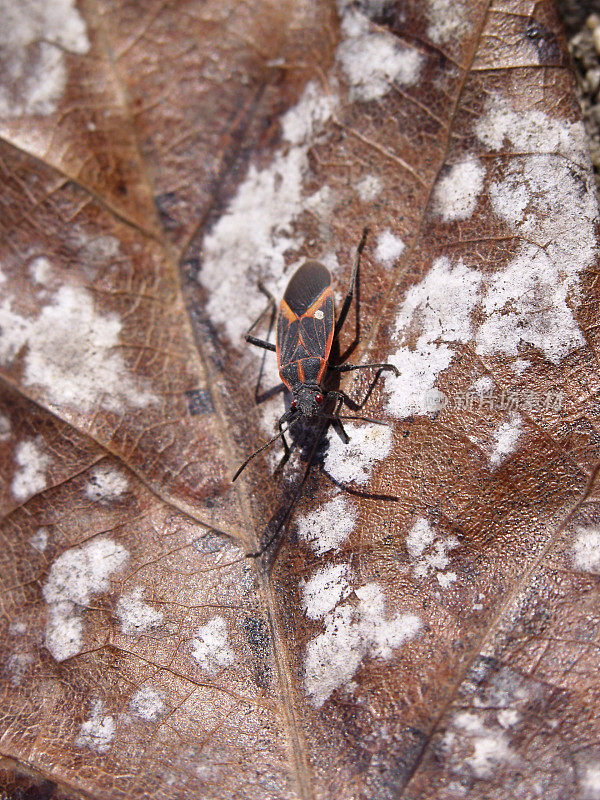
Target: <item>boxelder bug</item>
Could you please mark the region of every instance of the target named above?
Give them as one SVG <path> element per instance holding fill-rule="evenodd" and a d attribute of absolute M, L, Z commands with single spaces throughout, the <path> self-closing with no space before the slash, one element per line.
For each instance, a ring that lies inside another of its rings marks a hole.
<path fill-rule="evenodd" d="M 331 276 L 327 268 L 317 261 L 306 261 L 294 274 L 288 284 L 279 308 L 277 319 L 277 345 L 252 336 L 251 332 L 264 313 L 251 326 L 245 337 L 248 342 L 264 349 L 276 352 L 280 377 L 293 396 L 290 409 L 279 418 L 279 433 L 245 460 L 233 477 L 233 482 L 253 458 L 281 436 L 286 458 L 290 455 L 289 447 L 285 438 L 283 425 L 287 422 L 289 427 L 300 418 L 329 418 L 338 423 L 346 443 L 350 440 L 343 428 L 339 415 L 342 404 L 349 401 L 343 392 L 325 388 L 324 383 L 329 371 L 344 372 L 361 369 L 393 370 L 398 377 L 399 373 L 394 365 L 387 363 L 355 365 L 349 364 L 335 365 L 328 362 L 332 346 L 344 323 L 352 300 L 361 254 L 366 241 L 367 229 L 365 229 L 358 247 L 349 289 L 344 301 L 338 320 L 334 323 L 334 303 Z M 324 413 L 333 398 L 337 405 L 332 415 Z"/>

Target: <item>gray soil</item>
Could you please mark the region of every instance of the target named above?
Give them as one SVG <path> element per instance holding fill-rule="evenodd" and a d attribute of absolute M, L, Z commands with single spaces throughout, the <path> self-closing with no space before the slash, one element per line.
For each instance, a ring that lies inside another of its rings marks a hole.
<path fill-rule="evenodd" d="M 558 5 L 563 17 L 570 49 L 578 79 L 578 92 L 590 145 L 591 156 L 596 176 L 597 187 L 600 193 L 600 0 L 559 0 Z"/>

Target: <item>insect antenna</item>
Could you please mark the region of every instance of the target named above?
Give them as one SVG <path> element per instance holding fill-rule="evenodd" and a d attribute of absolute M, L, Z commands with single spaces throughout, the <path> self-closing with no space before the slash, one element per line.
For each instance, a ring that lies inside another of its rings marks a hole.
<path fill-rule="evenodd" d="M 252 459 L 275 442 L 278 439 L 283 436 L 283 434 L 289 430 L 291 423 L 294 422 L 297 417 L 289 420 L 287 428 L 279 430 L 281 431 L 262 446 L 256 450 L 245 460 L 232 477 L 232 482 L 234 482 Z"/>

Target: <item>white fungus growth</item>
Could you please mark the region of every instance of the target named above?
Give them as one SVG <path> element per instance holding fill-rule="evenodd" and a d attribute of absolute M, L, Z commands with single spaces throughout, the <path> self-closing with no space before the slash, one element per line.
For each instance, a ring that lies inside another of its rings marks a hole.
<path fill-rule="evenodd" d="M 46 548 L 48 540 L 48 530 L 43 527 L 39 527 L 35 532 L 30 538 L 29 541 L 31 547 L 41 553 L 43 553 Z"/>
<path fill-rule="evenodd" d="M 523 424 L 522 416 L 515 412 L 511 412 L 508 421 L 502 424 L 494 433 L 491 449 L 490 458 L 490 462 L 493 467 L 499 466 L 506 458 L 510 454 L 515 451 L 519 440 L 522 434 Z"/>
<path fill-rule="evenodd" d="M 391 427 L 381 425 L 365 423 L 361 424 L 351 423 L 345 423 L 344 427 L 350 439 L 349 443 L 345 444 L 333 429 L 329 430 L 327 436 L 329 443 L 324 464 L 326 472 L 335 480 L 344 483 L 350 482 L 361 485 L 366 484 L 369 480 L 376 463 L 386 458 L 391 451 L 393 443 L 393 432 Z"/>
<path fill-rule="evenodd" d="M 531 366 L 531 362 L 528 360 L 517 358 L 512 362 L 510 366 L 514 370 L 516 374 L 520 375 L 524 372 Z"/>
<path fill-rule="evenodd" d="M 204 262 L 198 278 L 209 293 L 207 310 L 213 322 L 223 326 L 231 341 L 238 343 L 250 324 L 265 307 L 265 298 L 257 288 L 259 276 L 268 283 L 278 296 L 282 294 L 289 276 L 284 276 L 285 252 L 299 248 L 303 240 L 294 230 L 294 222 L 308 202 L 316 203 L 326 189 L 307 199 L 302 192 L 302 181 L 309 168 L 308 154 L 313 137 L 332 112 L 335 100 L 322 92 L 315 84 L 309 82 L 299 103 L 285 114 L 281 125 L 286 146 L 278 151 L 269 166 L 259 169 L 252 165 L 227 209 L 203 240 Z M 231 297 L 245 297 L 244 314 L 231 314 Z"/>
<path fill-rule="evenodd" d="M 518 723 L 521 717 L 520 713 L 514 709 L 501 709 L 497 714 L 497 718 L 500 725 L 504 728 L 508 728 L 512 727 Z"/>
<path fill-rule="evenodd" d="M 12 427 L 10 419 L 6 416 L 0 413 L 0 442 L 6 441 L 10 439 L 12 434 Z"/>
<path fill-rule="evenodd" d="M 384 373 L 387 387 L 391 393 L 387 404 L 389 411 L 400 418 L 414 413 L 426 413 L 431 410 L 431 393 L 438 375 L 449 366 L 454 356 L 454 350 L 451 344 L 469 341 L 472 336 L 471 312 L 480 295 L 482 278 L 480 272 L 467 268 L 460 259 L 453 267 L 447 257 L 441 257 L 436 260 L 423 280 L 409 290 L 396 320 L 396 327 L 402 343 L 399 349 L 387 359 L 400 370 L 400 376 L 396 377 L 388 372 Z M 414 345 L 405 344 L 413 327 L 419 334 Z"/>
<path fill-rule="evenodd" d="M 453 268 L 447 258 L 437 259 L 421 283 L 409 290 L 397 320 L 401 348 L 388 359 L 401 370 L 401 377 L 384 376 L 391 393 L 387 408 L 399 417 L 431 411 L 429 398 L 439 374 L 449 366 L 457 350 L 456 345 L 474 339 L 477 353 L 485 356 L 500 353 L 515 357 L 514 369 L 520 374 L 530 363 L 518 357 L 521 346 L 529 344 L 539 349 L 554 365 L 585 342 L 569 303 L 578 297 L 580 272 L 595 263 L 597 252 L 595 233 L 598 211 L 583 124 L 566 122 L 537 111 L 513 112 L 503 98 L 495 96 L 489 100 L 488 109 L 475 127 L 479 140 L 493 150 L 510 149 L 502 180 L 491 183 L 488 195 L 495 213 L 523 240 L 504 269 L 484 275 L 459 263 Z M 487 317 L 474 331 L 471 327 L 471 311 L 479 306 Z M 517 434 L 502 430 L 501 451 L 510 437 Z M 416 344 L 408 344 L 410 332 L 419 334 Z M 500 450 L 493 458 L 502 457 Z"/>
<path fill-rule="evenodd" d="M 450 565 L 451 559 L 449 553 L 460 546 L 459 540 L 453 536 L 445 536 L 434 530 L 426 519 L 420 517 L 412 527 L 406 539 L 406 547 L 413 566 L 413 573 L 418 580 L 427 577 L 429 573 L 435 572 L 438 582 L 442 588 L 446 588 L 457 579 L 456 572 L 442 572 Z"/>
<path fill-rule="evenodd" d="M 450 587 L 450 585 L 456 581 L 458 577 L 455 572 L 448 572 L 444 573 L 438 572 L 436 576 L 439 584 L 442 589 L 446 589 Z"/>
<path fill-rule="evenodd" d="M 430 544 L 434 542 L 436 535 L 433 529 L 425 518 L 420 518 L 411 529 L 406 539 L 406 547 L 410 557 L 414 559 L 418 558 Z"/>
<path fill-rule="evenodd" d="M 381 180 L 375 175 L 368 174 L 359 180 L 356 185 L 356 190 L 359 197 L 363 202 L 372 202 L 381 193 L 383 186 Z"/>
<path fill-rule="evenodd" d="M 234 653 L 228 642 L 227 627 L 225 619 L 220 616 L 216 616 L 205 625 L 198 630 L 197 638 L 192 640 L 192 656 L 203 669 L 210 673 L 214 673 L 221 669 L 230 665 L 234 662 Z"/>
<path fill-rule="evenodd" d="M 307 543 L 314 552 L 322 554 L 331 550 L 339 550 L 340 546 L 353 531 L 357 521 L 357 513 L 348 503 L 343 494 L 337 494 L 333 499 L 320 506 L 317 510 L 305 515 L 297 515 L 294 520 L 297 527 L 298 537 Z"/>
<path fill-rule="evenodd" d="M 14 497 L 18 500 L 23 500 L 43 490 L 47 486 L 46 471 L 50 463 L 50 457 L 43 453 L 40 446 L 40 440 L 20 442 L 16 447 L 14 458 L 19 468 L 14 475 L 11 487 Z"/>
<path fill-rule="evenodd" d="M 51 264 L 48 258 L 44 256 L 37 257 L 30 263 L 29 268 L 30 273 L 35 283 L 45 285 L 49 279 L 51 271 Z"/>
<path fill-rule="evenodd" d="M 337 50 L 337 58 L 350 85 L 350 100 L 368 101 L 380 98 L 388 93 L 392 84 L 414 84 L 418 79 L 424 58 L 417 50 L 403 44 L 390 32 L 378 30 L 360 10 L 350 9 L 343 15 L 341 29 L 344 38 Z"/>
<path fill-rule="evenodd" d="M 120 411 L 127 403 L 139 409 L 157 400 L 139 377 L 130 376 L 119 349 L 122 321 L 114 314 L 102 315 L 96 311 L 92 295 L 82 287 L 64 286 L 53 297 L 50 303 L 44 306 L 36 319 L 25 318 L 12 310 L 10 299 L 6 299 L 0 309 L 0 363 L 8 364 L 25 348 L 25 367 L 23 379 L 27 386 L 38 386 L 44 391 L 47 401 L 60 406 L 71 403 L 81 411 L 90 411 L 98 405 L 113 411 Z"/>
<path fill-rule="evenodd" d="M 375 252 L 375 258 L 386 266 L 392 266 L 396 260 L 400 257 L 405 250 L 406 246 L 402 239 L 394 235 L 391 231 L 386 229 L 379 234 L 377 238 L 377 244 Z"/>
<path fill-rule="evenodd" d="M 581 780 L 582 800 L 600 800 L 600 762 L 596 762 L 585 765 L 585 771 Z"/>
<path fill-rule="evenodd" d="M 307 616 L 312 619 L 324 618 L 352 589 L 347 579 L 348 571 L 348 566 L 344 564 L 330 565 L 320 569 L 309 581 L 301 581 L 302 602 Z"/>
<path fill-rule="evenodd" d="M 469 159 L 453 165 L 448 172 L 439 179 L 433 192 L 433 203 L 435 212 L 440 215 L 444 222 L 449 222 L 470 217 L 474 211 L 483 188 L 484 179 L 486 171 L 482 163 L 476 159 Z"/>
<path fill-rule="evenodd" d="M 472 753 L 464 762 L 474 776 L 480 779 L 489 779 L 497 767 L 504 764 L 515 764 L 518 759 L 511 747 L 507 735 L 501 728 L 485 726 L 476 715 L 469 712 L 461 712 L 455 716 L 452 723 L 454 728 L 460 731 L 459 735 L 463 742 L 471 745 Z"/>
<path fill-rule="evenodd" d="M 65 89 L 67 80 L 67 69 L 65 63 L 65 53 L 86 54 L 90 48 L 84 20 L 76 8 L 74 0 L 21 0 L 17 3 L 0 0 L 0 17 L 2 21 L 0 28 L 0 61 L 3 79 L 0 89 L 0 117 L 13 117 L 32 114 L 48 115 L 55 111 Z"/>
<path fill-rule="evenodd" d="M 34 660 L 32 655 L 28 653 L 19 652 L 11 654 L 5 661 L 5 668 L 10 680 L 11 686 L 16 687 L 21 685 L 25 676 Z"/>
<path fill-rule="evenodd" d="M 349 602 L 339 605 L 324 617 L 325 631 L 308 643 L 305 667 L 305 686 L 314 706 L 319 707 L 324 703 L 334 690 L 348 683 L 358 669 L 363 658 L 368 655 L 374 658 L 389 659 L 397 648 L 417 635 L 422 625 L 420 618 L 413 613 L 399 613 L 387 616 L 385 597 L 381 588 L 375 581 L 356 589 L 358 604 L 354 605 Z"/>
<path fill-rule="evenodd" d="M 163 613 L 155 609 L 142 599 L 143 587 L 136 587 L 132 592 L 122 595 L 117 604 L 115 610 L 116 615 L 119 620 L 121 630 L 124 634 L 134 636 L 139 635 L 151 629 L 162 625 L 164 618 Z"/>
<path fill-rule="evenodd" d="M 269 164 L 260 168 L 252 164 L 224 213 L 203 239 L 203 265 L 197 278 L 208 291 L 207 311 L 213 322 L 223 328 L 230 341 L 240 344 L 244 333 L 265 306 L 265 299 L 256 287 L 260 278 L 276 296 L 281 296 L 292 272 L 283 273 L 290 252 L 301 248 L 305 236 L 295 225 L 304 210 L 317 211 L 325 224 L 336 201 L 327 185 L 308 195 L 303 189 L 303 182 L 310 177 L 309 150 L 326 132 L 327 124 L 346 97 L 340 96 L 339 81 L 335 69 L 328 75 L 328 92 L 315 82 L 309 82 L 297 104 L 286 112 L 281 120 L 282 143 Z M 364 6 L 360 11 L 348 3 L 340 2 L 338 7 L 342 22 L 341 28 L 342 38 L 335 57 L 349 84 L 350 99 L 373 99 L 382 97 L 392 90 L 393 82 L 407 83 L 415 81 L 424 58 L 419 52 L 401 44 L 391 33 L 380 30 L 370 22 L 367 15 L 379 13 L 375 5 Z M 366 176 L 356 185 L 359 196 L 366 201 L 373 199 L 381 189 L 381 180 L 375 176 Z M 243 312 L 231 315 L 231 300 L 244 296 Z"/>
<path fill-rule="evenodd" d="M 26 633 L 27 627 L 25 623 L 19 620 L 15 620 L 9 627 L 9 634 L 12 636 L 20 636 Z"/>
<path fill-rule="evenodd" d="M 121 568 L 128 559 L 128 553 L 124 547 L 108 537 L 98 537 L 79 547 L 71 548 L 55 560 L 43 587 L 43 595 L 48 607 L 48 617 L 44 644 L 58 662 L 77 654 L 81 650 L 83 632 L 82 609 L 89 605 L 92 596 L 108 591 L 110 585 L 109 578 L 111 574 Z"/>
<path fill-rule="evenodd" d="M 573 545 L 573 565 L 576 570 L 597 574 L 600 573 L 600 529 L 593 527 L 578 527 L 576 530 L 576 535 Z"/>
<path fill-rule="evenodd" d="M 558 364 L 566 354 L 583 344 L 584 339 L 567 301 L 569 284 L 563 279 L 559 265 L 551 260 L 546 252 L 531 244 L 523 245 L 504 270 L 487 280 L 488 288 L 484 303 L 487 320 L 480 326 L 476 337 L 478 354 L 489 354 L 500 352 L 516 356 L 521 345 L 529 343 L 542 351 L 552 363 Z"/>
<path fill-rule="evenodd" d="M 481 395 L 489 393 L 493 388 L 494 384 L 492 379 L 488 376 L 482 376 L 474 383 L 473 388 L 475 392 Z"/>
<path fill-rule="evenodd" d="M 105 465 L 101 465 L 93 469 L 89 480 L 85 489 L 87 497 L 96 502 L 104 503 L 108 503 L 121 497 L 129 488 L 129 482 L 127 476 L 121 471 L 113 467 Z"/>
<path fill-rule="evenodd" d="M 102 754 L 109 750 L 116 731 L 116 725 L 113 716 L 103 715 L 103 707 L 101 702 L 97 701 L 94 706 L 91 718 L 85 721 L 82 725 L 75 741 L 76 746 L 83 747 L 96 751 Z"/>
<path fill-rule="evenodd" d="M 566 355 L 583 344 L 583 337 L 568 303 L 568 295 L 577 297 L 579 273 L 595 262 L 597 251 L 595 233 L 598 211 L 589 161 L 588 147 L 582 123 L 571 123 L 553 118 L 539 111 L 517 112 L 510 109 L 504 99 L 496 96 L 490 99 L 487 112 L 477 123 L 476 132 L 479 139 L 493 150 L 499 150 L 508 142 L 510 149 L 524 154 L 512 157 L 504 170 L 503 180 L 490 184 L 489 195 L 495 212 L 525 241 L 503 271 L 492 276 L 484 303 L 488 319 L 477 333 L 477 351 L 482 354 L 501 353 L 516 355 L 522 342 L 531 344 L 542 351 L 549 360 L 556 364 Z"/>
<path fill-rule="evenodd" d="M 467 13 L 468 8 L 467 0 L 427 0 L 427 14 L 429 21 L 427 35 L 437 45 L 450 44 L 461 41 L 468 26 Z"/>
<path fill-rule="evenodd" d="M 135 692 L 130 701 L 130 708 L 132 713 L 148 721 L 154 721 L 164 710 L 165 706 L 160 694 L 155 690 L 148 687 L 143 687 Z"/>

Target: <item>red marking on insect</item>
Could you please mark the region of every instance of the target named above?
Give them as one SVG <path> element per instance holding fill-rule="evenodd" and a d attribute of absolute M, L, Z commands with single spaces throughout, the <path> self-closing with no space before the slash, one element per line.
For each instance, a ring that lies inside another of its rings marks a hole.
<path fill-rule="evenodd" d="M 387 369 L 399 373 L 394 365 L 386 363 L 357 365 L 347 364 L 339 365 L 328 363 L 332 345 L 344 324 L 352 299 L 361 255 L 368 234 L 366 228 L 358 247 L 349 289 L 336 323 L 334 313 L 334 302 L 331 275 L 325 266 L 316 261 L 305 262 L 292 276 L 279 306 L 276 330 L 276 345 L 252 336 L 251 332 L 264 313 L 253 324 L 246 335 L 246 341 L 264 349 L 276 352 L 280 377 L 293 396 L 290 408 L 279 419 L 279 433 L 249 456 L 232 477 L 233 482 L 253 458 L 281 436 L 286 458 L 289 454 L 289 447 L 285 438 L 283 425 L 287 422 L 288 428 L 299 419 L 329 418 L 338 424 L 345 441 L 350 441 L 339 418 L 342 404 L 351 402 L 343 392 L 324 387 L 328 371 L 344 372 L 359 369 L 376 368 L 381 371 Z M 336 407 L 330 415 L 325 413 L 329 402 L 336 400 Z"/>

